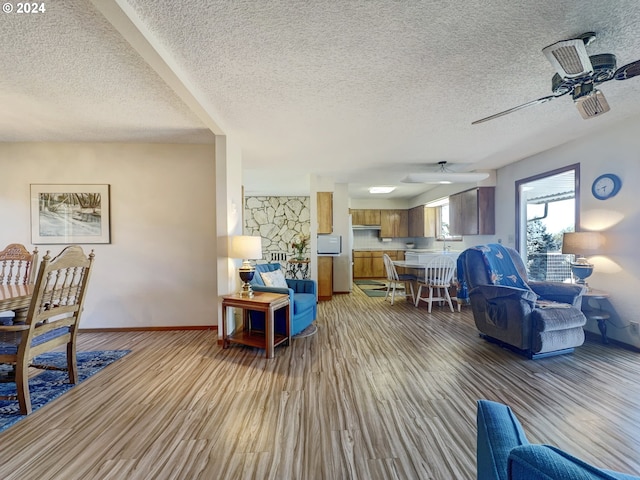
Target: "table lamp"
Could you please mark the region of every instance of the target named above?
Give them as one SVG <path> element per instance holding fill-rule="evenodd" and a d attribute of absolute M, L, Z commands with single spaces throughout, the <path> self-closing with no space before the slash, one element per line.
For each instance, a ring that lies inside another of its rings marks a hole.
<path fill-rule="evenodd" d="M 248 236 L 243 235 L 231 237 L 230 257 L 244 260 L 239 270 L 239 275 L 242 281 L 242 287 L 240 292 L 240 296 L 245 297 L 253 297 L 253 291 L 250 282 L 253 278 L 255 273 L 255 268 L 249 261 L 262 258 L 262 248 L 261 237 L 257 236 Z"/>
<path fill-rule="evenodd" d="M 562 254 L 575 254 L 575 261 L 570 263 L 573 276 L 577 278 L 576 283 L 587 286 L 586 280 L 593 272 L 594 265 L 589 263 L 585 256 L 597 254 L 604 243 L 604 236 L 599 232 L 568 232 L 563 234 Z"/>

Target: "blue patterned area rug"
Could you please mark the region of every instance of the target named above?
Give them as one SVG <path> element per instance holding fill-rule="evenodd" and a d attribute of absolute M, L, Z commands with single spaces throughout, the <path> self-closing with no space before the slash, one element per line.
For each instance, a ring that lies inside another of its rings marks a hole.
<path fill-rule="evenodd" d="M 68 383 L 68 375 L 66 371 L 47 370 L 29 379 L 29 386 L 33 412 L 50 402 L 76 386 Z M 129 350 L 113 350 L 107 351 L 77 352 L 77 358 L 79 383 L 92 376 L 110 364 L 121 358 L 130 352 Z M 17 400 L 13 401 L 0 400 L 0 433 L 27 416 L 20 414 Z M 33 363 L 51 364 L 62 367 L 66 366 L 66 355 L 62 352 L 51 352 L 36 357 Z M 15 382 L 0 383 L 0 395 L 16 395 Z"/>

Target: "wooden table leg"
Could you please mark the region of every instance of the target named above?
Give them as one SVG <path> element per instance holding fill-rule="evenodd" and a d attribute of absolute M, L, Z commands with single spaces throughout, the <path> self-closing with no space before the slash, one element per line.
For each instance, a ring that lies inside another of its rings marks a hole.
<path fill-rule="evenodd" d="M 285 323 L 286 327 L 285 327 L 288 340 L 287 341 L 287 345 L 291 346 L 291 330 L 290 313 L 291 305 L 289 304 L 285 307 Z"/>
<path fill-rule="evenodd" d="M 266 313 L 265 326 L 266 357 L 270 359 L 270 358 L 274 358 L 274 308 L 270 307 Z"/>
<path fill-rule="evenodd" d="M 226 330 L 227 316 L 227 311 L 228 307 L 223 304 L 222 309 L 222 348 L 225 349 L 228 347 Z"/>

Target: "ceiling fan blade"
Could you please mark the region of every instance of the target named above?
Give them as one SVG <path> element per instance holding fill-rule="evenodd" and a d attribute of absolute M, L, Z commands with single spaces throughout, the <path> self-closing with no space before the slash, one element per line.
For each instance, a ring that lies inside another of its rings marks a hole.
<path fill-rule="evenodd" d="M 479 124 L 511 113 L 527 107 L 539 104 L 544 103 L 553 99 L 561 95 L 551 95 L 534 100 L 499 113 L 477 120 L 472 122 L 472 125 Z"/>
<path fill-rule="evenodd" d="M 640 75 L 640 60 L 630 63 L 619 68 L 615 73 L 613 77 L 617 80 L 624 80 Z"/>

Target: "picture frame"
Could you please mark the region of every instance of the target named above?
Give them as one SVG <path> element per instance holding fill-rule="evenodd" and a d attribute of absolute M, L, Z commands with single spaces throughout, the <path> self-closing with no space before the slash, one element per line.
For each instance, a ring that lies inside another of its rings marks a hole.
<path fill-rule="evenodd" d="M 110 244 L 110 185 L 106 184 L 30 184 L 31 218 L 31 235 L 33 244 Z"/>

